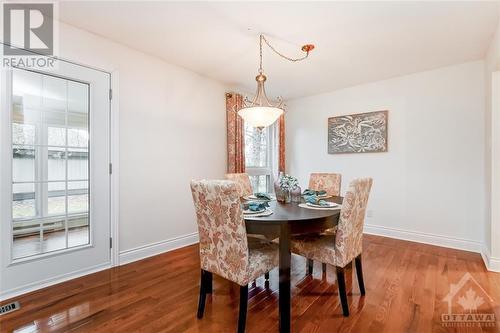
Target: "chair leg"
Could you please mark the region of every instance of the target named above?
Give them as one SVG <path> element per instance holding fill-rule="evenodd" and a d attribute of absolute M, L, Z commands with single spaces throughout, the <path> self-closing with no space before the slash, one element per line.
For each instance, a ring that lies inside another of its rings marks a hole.
<path fill-rule="evenodd" d="M 338 284 L 339 292 L 343 313 L 344 316 L 349 316 L 349 312 L 347 299 L 346 288 L 344 272 L 344 269 L 340 267 L 336 267 L 336 272 Z"/>
<path fill-rule="evenodd" d="M 355 258 L 355 262 L 357 277 L 361 295 L 365 295 L 365 289 L 363 276 L 362 267 L 362 263 L 361 254 Z"/>
<path fill-rule="evenodd" d="M 206 276 L 208 272 L 201 270 L 200 289 L 199 301 L 197 314 L 197 318 L 200 319 L 203 317 L 205 305 L 206 295 L 206 290 L 207 280 Z"/>
<path fill-rule="evenodd" d="M 248 295 L 248 285 L 244 286 L 240 286 L 240 301 L 239 308 L 238 329 L 238 333 L 243 333 L 245 332 L 246 320 L 247 313 Z"/>
<path fill-rule="evenodd" d="M 269 272 L 265 273 L 264 277 L 265 275 L 265 280 L 268 281 L 269 279 Z"/>
<path fill-rule="evenodd" d="M 309 275 L 312 275 L 313 273 L 313 263 L 314 263 L 312 259 L 307 259 L 307 270 Z"/>
<path fill-rule="evenodd" d="M 212 294 L 213 286 L 213 276 L 211 272 L 206 271 L 205 273 L 206 277 L 206 288 L 205 290 L 206 294 Z"/>
<path fill-rule="evenodd" d="M 326 273 L 327 267 L 326 263 L 322 263 L 322 273 Z"/>

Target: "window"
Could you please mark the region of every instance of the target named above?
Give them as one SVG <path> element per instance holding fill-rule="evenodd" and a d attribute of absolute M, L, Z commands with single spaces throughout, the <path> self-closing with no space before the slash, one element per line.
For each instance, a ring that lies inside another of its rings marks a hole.
<path fill-rule="evenodd" d="M 245 158 L 246 172 L 249 174 L 254 192 L 274 192 L 273 186 L 275 170 L 277 170 L 277 149 L 276 145 L 277 141 L 277 123 L 261 130 L 245 124 Z"/>
<path fill-rule="evenodd" d="M 14 70 L 12 84 L 12 191 L 13 259 L 17 259 L 72 247 L 89 244 L 90 240 L 89 225 L 89 152 L 88 148 L 89 140 L 88 106 L 89 88 L 88 84 L 23 70 Z"/>

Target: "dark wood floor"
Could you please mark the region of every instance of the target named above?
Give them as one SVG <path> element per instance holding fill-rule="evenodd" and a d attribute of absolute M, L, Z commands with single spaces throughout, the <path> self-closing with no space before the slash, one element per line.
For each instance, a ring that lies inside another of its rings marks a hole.
<path fill-rule="evenodd" d="M 334 271 L 330 266 L 323 277 L 320 264 L 316 263 L 313 276 L 305 276 L 305 259 L 293 255 L 292 268 L 292 331 L 298 332 L 500 332 L 500 274 L 487 272 L 478 254 L 374 236 L 365 236 L 363 256 L 366 296 L 361 299 L 355 277 L 348 273 L 350 317 L 341 316 Z M 196 320 L 199 280 L 198 246 L 191 246 L 154 257 L 80 278 L 28 294 L 19 298 L 23 309 L 0 317 L 0 332 L 114 332 L 234 332 L 236 327 L 239 287 L 218 277 L 214 277 L 214 294 L 208 297 L 204 319 Z M 442 301 L 450 289 L 450 284 L 457 283 L 467 271 L 493 299 L 491 307 L 497 318 L 494 327 L 444 328 L 441 323 L 441 314 L 447 312 L 447 303 Z M 265 285 L 263 278 L 258 278 L 256 286 L 250 288 L 247 332 L 278 332 L 278 273 L 276 269 L 271 274 L 270 284 Z"/>

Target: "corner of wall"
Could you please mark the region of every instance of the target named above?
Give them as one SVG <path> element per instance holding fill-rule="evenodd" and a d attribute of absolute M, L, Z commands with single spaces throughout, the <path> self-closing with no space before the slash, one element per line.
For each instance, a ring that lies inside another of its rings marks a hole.
<path fill-rule="evenodd" d="M 488 271 L 496 272 L 500 272 L 500 258 L 495 257 L 491 257 L 490 251 L 489 250 L 485 243 L 481 251 L 481 255 L 485 265 Z"/>

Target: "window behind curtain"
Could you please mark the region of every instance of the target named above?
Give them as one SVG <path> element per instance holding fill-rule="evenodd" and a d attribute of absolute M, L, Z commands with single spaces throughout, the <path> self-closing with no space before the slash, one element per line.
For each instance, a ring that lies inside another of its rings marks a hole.
<path fill-rule="evenodd" d="M 246 172 L 249 174 L 253 189 L 254 192 L 273 192 L 273 186 L 275 170 L 277 170 L 277 123 L 261 130 L 245 124 L 244 126 L 245 132 L 245 158 Z"/>

